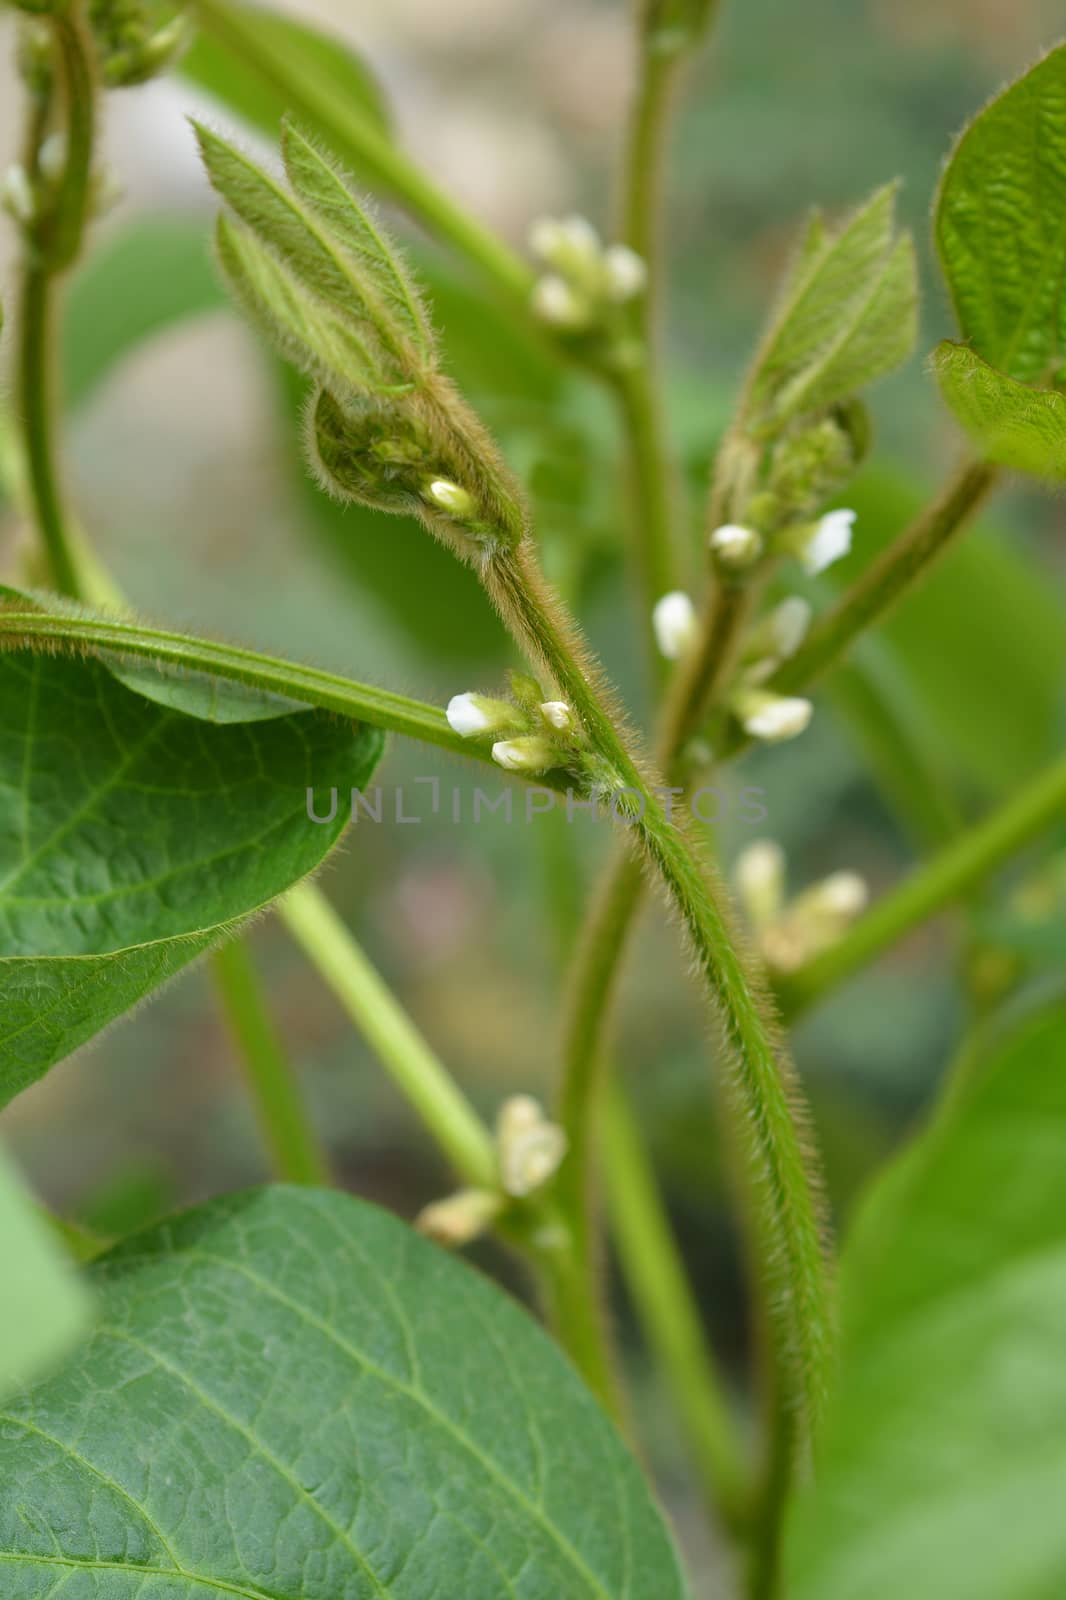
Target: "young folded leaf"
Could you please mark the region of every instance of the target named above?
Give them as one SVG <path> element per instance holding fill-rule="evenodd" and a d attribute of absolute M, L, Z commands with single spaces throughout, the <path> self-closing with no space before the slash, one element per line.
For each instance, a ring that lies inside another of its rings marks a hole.
<path fill-rule="evenodd" d="M 413 283 L 394 247 L 363 204 L 356 199 L 346 178 L 328 157 L 319 152 L 305 135 L 288 119 L 283 123 L 281 149 L 287 175 L 299 199 L 327 226 L 331 237 L 341 243 L 373 282 L 378 295 L 395 321 L 402 326 L 418 354 L 431 366 L 435 361 L 434 343 L 428 319 Z"/>
<path fill-rule="evenodd" d="M 1066 482 L 1066 396 L 1055 391 L 1030 388 L 989 365 L 967 347 L 944 340 L 933 354 L 933 367 L 945 401 L 966 430 L 974 437 L 985 460 L 1047 480 Z"/>
<path fill-rule="evenodd" d="M 296 280 L 315 299 L 328 305 L 336 316 L 349 323 L 361 342 L 371 336 L 389 358 L 390 382 L 397 386 L 420 383 L 428 373 L 425 358 L 411 339 L 407 327 L 390 312 L 378 272 L 367 269 L 366 261 L 349 254 L 346 240 L 337 238 L 318 218 L 306 210 L 246 156 L 202 125 L 193 123 L 208 176 L 216 190 L 264 246 L 281 259 Z M 359 388 L 361 374 L 354 370 L 349 376 L 349 387 Z"/>
<path fill-rule="evenodd" d="M 991 102 L 965 131 L 944 173 L 935 207 L 935 236 L 941 263 L 963 335 L 981 357 L 1021 382 L 1040 382 L 1066 345 L 1066 44 L 1062 44 Z"/>
<path fill-rule="evenodd" d="M 916 286 L 904 255 L 894 262 L 894 213 L 896 185 L 882 187 L 837 233 L 826 234 L 818 217 L 808 227 L 797 263 L 764 345 L 757 355 L 744 408 L 754 425 L 776 415 L 783 391 L 799 394 L 809 376 L 812 382 L 836 349 L 852 340 L 864 353 L 863 366 L 851 388 L 836 387 L 827 403 L 844 397 L 890 370 L 909 352 L 899 339 L 890 339 L 882 351 L 876 339 L 886 336 L 878 290 L 888 275 L 887 293 L 895 285 L 897 300 L 911 300 L 904 313 L 904 324 L 913 327 Z M 799 405 L 786 405 L 786 415 L 795 414 Z"/>

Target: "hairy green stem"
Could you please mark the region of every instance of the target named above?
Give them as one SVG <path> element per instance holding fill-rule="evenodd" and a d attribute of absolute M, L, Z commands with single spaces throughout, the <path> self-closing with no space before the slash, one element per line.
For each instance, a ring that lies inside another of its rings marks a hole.
<path fill-rule="evenodd" d="M 78 256 L 90 205 L 95 123 L 94 85 L 89 53 L 77 11 L 72 6 L 56 11 L 49 19 L 53 45 L 57 92 L 55 99 L 67 149 L 63 167 L 52 192 L 46 192 L 39 164 L 40 147 L 48 125 L 49 109 L 43 97 L 33 95 L 28 111 L 25 165 L 38 200 L 38 214 L 26 225 L 17 321 L 16 402 L 21 425 L 28 498 L 48 562 L 52 583 L 62 593 L 76 597 L 82 590 L 73 534 L 63 499 L 55 453 L 56 377 L 54 303 L 60 277 Z"/>
<path fill-rule="evenodd" d="M 803 1134 L 798 1126 L 792 1068 L 773 1033 L 766 996 L 744 958 L 721 885 L 707 864 L 701 863 L 685 829 L 669 820 L 652 778 L 645 775 L 606 710 L 594 667 L 587 661 L 570 619 L 558 615 L 526 542 L 516 549 L 500 549 L 483 570 L 485 584 L 520 645 L 545 668 L 577 715 L 605 773 L 604 787 L 628 833 L 663 885 L 685 931 L 722 1026 L 726 1047 L 723 1066 L 737 1133 L 752 1184 L 760 1266 L 769 1282 L 775 1358 L 802 1429 L 812 1429 L 820 1412 L 832 1360 L 833 1318 L 824 1252 L 819 1197 L 806 1165 Z"/>
<path fill-rule="evenodd" d="M 624 1276 L 649 1344 L 672 1395 L 707 1502 L 733 1531 L 742 1528 L 749 1510 L 749 1473 L 730 1408 L 692 1296 L 635 1116 L 617 1084 L 612 1084 L 605 1098 L 603 1125 L 605 1178 L 612 1233 Z"/>
<path fill-rule="evenodd" d="M 799 1015 L 927 919 L 959 899 L 1066 814 L 1066 757 L 1062 757 L 1016 792 L 1009 800 L 918 868 L 895 890 L 885 896 L 834 945 L 777 983 L 780 1002 L 787 1018 Z"/>
<path fill-rule="evenodd" d="M 495 1188 L 498 1181 L 493 1137 L 319 889 L 306 881 L 278 901 L 278 912 L 287 928 L 312 961 L 464 1182 L 478 1187 Z"/>
<path fill-rule="evenodd" d="M 297 1184 L 329 1186 L 331 1178 L 328 1160 L 306 1111 L 289 1062 L 270 1017 L 246 943 L 234 940 L 215 951 L 211 964 L 225 1015 L 234 1038 L 249 1090 L 278 1179 Z"/>

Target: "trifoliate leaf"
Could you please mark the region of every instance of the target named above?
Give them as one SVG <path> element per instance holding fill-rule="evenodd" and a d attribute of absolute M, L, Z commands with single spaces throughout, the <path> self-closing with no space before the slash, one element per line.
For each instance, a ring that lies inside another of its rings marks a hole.
<path fill-rule="evenodd" d="M 352 192 L 347 180 L 333 162 L 317 150 L 304 133 L 286 119 L 282 134 L 282 153 L 287 174 L 298 199 L 321 220 L 332 237 L 342 245 L 373 282 L 381 301 L 395 322 L 401 326 L 418 353 L 428 361 L 432 360 L 433 346 L 429 323 L 409 275 L 387 236 Z"/>
<path fill-rule="evenodd" d="M 194 124 L 204 162 L 213 186 L 262 244 L 283 262 L 301 287 L 310 292 L 313 300 L 330 307 L 334 316 L 348 323 L 361 341 L 378 345 L 389 357 L 383 373 L 389 383 L 399 387 L 413 380 L 409 341 L 382 305 L 375 281 L 327 230 L 248 157 L 202 125 Z M 373 387 L 380 384 L 383 374 L 377 370 L 370 375 Z"/>
<path fill-rule="evenodd" d="M 1066 44 L 1060 45 L 986 107 L 964 133 L 944 173 L 935 211 L 935 232 L 940 259 L 964 338 L 983 359 L 1021 382 L 1039 382 L 1066 347 Z"/>
<path fill-rule="evenodd" d="M 226 1197 L 136 1237 L 88 1269 L 103 1313 L 91 1340 L 61 1374 L 10 1401 L 0 1429 L 0 1585 L 6 1600 L 43 1600 L 61 1587 L 88 1600 L 601 1600 L 684 1600 L 685 1585 L 672 1544 L 639 1468 L 573 1369 L 523 1309 L 482 1276 L 378 1209 L 339 1193 L 276 1188 Z"/>
<path fill-rule="evenodd" d="M 152 702 L 126 687 L 100 661 L 11 650 L 0 655 L 0 1106 L 256 911 L 317 867 L 344 830 L 351 788 L 364 785 L 381 751 L 381 734 L 318 713 L 303 712 L 261 721 L 216 725 Z M 329 817 L 332 787 L 338 799 L 331 821 L 316 823 L 309 816 L 308 791 L 313 791 L 315 817 Z"/>
<path fill-rule="evenodd" d="M 945 401 L 988 461 L 1047 480 L 1066 482 L 1066 396 L 1054 391 L 1031 388 L 988 365 L 971 348 L 944 340 L 934 352 L 933 367 Z"/>

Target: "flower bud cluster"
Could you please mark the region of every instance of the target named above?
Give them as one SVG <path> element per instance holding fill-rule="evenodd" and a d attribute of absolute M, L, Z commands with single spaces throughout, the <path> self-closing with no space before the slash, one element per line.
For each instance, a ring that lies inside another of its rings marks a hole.
<path fill-rule="evenodd" d="M 168 69 L 192 37 L 192 26 L 186 14 L 156 0 L 89 0 L 88 19 L 94 38 L 103 80 L 108 88 L 117 88 L 143 84 Z"/>
<path fill-rule="evenodd" d="M 772 840 L 760 840 L 747 847 L 736 860 L 733 874 L 738 896 L 767 965 L 779 973 L 789 973 L 838 941 L 868 904 L 868 888 L 862 876 L 850 871 L 839 871 L 814 884 L 793 899 L 785 897 L 786 861 L 780 846 Z"/>
<path fill-rule="evenodd" d="M 586 740 L 574 711 L 564 700 L 546 698 L 537 680 L 513 673 L 511 679 L 512 698 L 507 701 L 467 691 L 453 696 L 445 710 L 451 729 L 465 738 L 492 739 L 492 759 L 504 770 L 533 775 L 561 768 L 582 771 L 589 757 Z"/>
<path fill-rule="evenodd" d="M 534 223 L 530 232 L 531 249 L 551 269 L 539 277 L 533 290 L 533 309 L 538 318 L 561 333 L 584 334 L 608 328 L 615 310 L 640 296 L 646 288 L 647 274 L 644 260 L 624 243 L 604 246 L 593 225 L 579 215 L 562 219 L 542 218 Z"/>

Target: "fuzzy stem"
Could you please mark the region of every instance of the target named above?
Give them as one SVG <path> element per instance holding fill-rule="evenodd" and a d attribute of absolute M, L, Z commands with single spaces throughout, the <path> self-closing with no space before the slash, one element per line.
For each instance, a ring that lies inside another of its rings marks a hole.
<path fill-rule="evenodd" d="M 743 1526 L 748 1508 L 748 1471 L 733 1418 L 693 1300 L 636 1119 L 617 1084 L 610 1086 L 604 1105 L 604 1166 L 612 1232 L 625 1278 L 648 1342 L 672 1394 L 708 1504 L 734 1531 Z"/>
<path fill-rule="evenodd" d="M 484 569 L 485 584 L 517 640 L 548 671 L 576 713 L 603 768 L 612 804 L 633 802 L 626 830 L 659 877 L 682 923 L 722 1025 L 727 1047 L 724 1066 L 739 1137 L 752 1183 L 761 1270 L 772 1284 L 770 1296 L 775 1355 L 782 1382 L 805 1431 L 813 1430 L 820 1412 L 832 1359 L 833 1319 L 823 1246 L 820 1204 L 805 1162 L 803 1138 L 794 1118 L 795 1090 L 791 1066 L 774 1037 L 766 998 L 743 958 L 720 882 L 699 860 L 686 832 L 669 820 L 649 778 L 642 772 L 606 710 L 569 618 L 558 616 L 528 544 L 499 550 Z"/>
<path fill-rule="evenodd" d="M 54 190 L 40 214 L 29 224 L 23 248 L 15 367 L 17 412 L 21 419 L 28 496 L 56 589 L 75 597 L 82 589 L 73 533 L 63 499 L 56 460 L 54 434 L 56 407 L 54 303 L 59 277 L 78 257 L 90 204 L 95 122 L 94 86 L 89 53 L 77 12 L 72 7 L 54 12 L 49 18 L 54 46 L 60 120 L 66 140 L 66 160 Z M 28 111 L 26 167 L 41 196 L 39 149 L 48 123 L 47 107 L 34 95 Z"/>
<path fill-rule="evenodd" d="M 213 974 L 266 1143 L 271 1152 L 275 1176 L 281 1181 L 314 1186 L 329 1186 L 331 1179 L 328 1160 L 305 1109 L 288 1060 L 272 1022 L 247 946 L 242 942 L 232 942 L 217 950 L 212 958 Z"/>
<path fill-rule="evenodd" d="M 357 942 L 317 887 L 306 881 L 277 902 L 280 917 L 332 990 L 465 1183 L 495 1189 L 497 1181 L 495 1149 L 491 1135 L 447 1071 L 364 954 Z"/>
<path fill-rule="evenodd" d="M 896 889 L 885 896 L 833 946 L 778 982 L 777 988 L 786 1017 L 799 1015 L 931 916 L 964 896 L 973 886 L 989 876 L 1028 843 L 1066 815 L 1066 760 L 1064 756 L 1031 780 L 999 808 L 912 872 Z"/>

